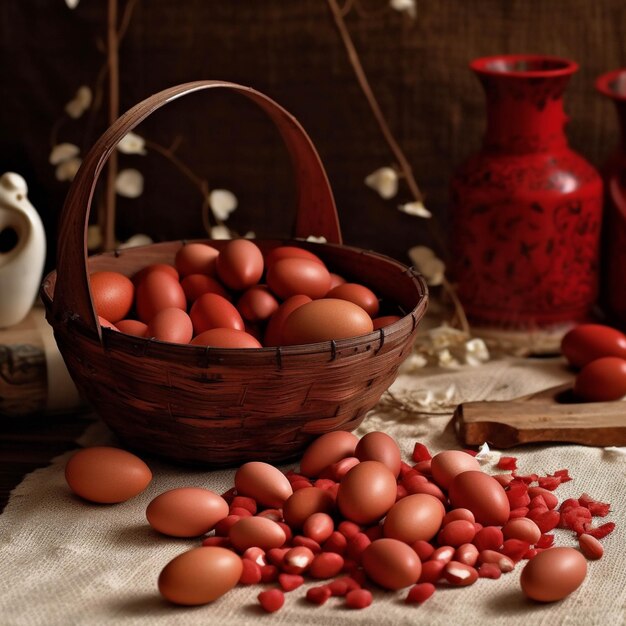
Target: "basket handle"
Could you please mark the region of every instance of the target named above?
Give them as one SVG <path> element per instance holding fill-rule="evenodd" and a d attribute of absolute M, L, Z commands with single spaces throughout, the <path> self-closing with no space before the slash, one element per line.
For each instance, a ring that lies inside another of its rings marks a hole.
<path fill-rule="evenodd" d="M 60 221 L 57 260 L 57 277 L 53 302 L 53 314 L 58 319 L 78 316 L 92 329 L 101 335 L 90 292 L 87 265 L 87 230 L 91 205 L 99 175 L 109 157 L 121 139 L 151 114 L 166 104 L 182 96 L 206 89 L 218 88 L 239 93 L 251 100 L 267 113 L 278 129 L 291 156 L 296 179 L 297 201 L 297 213 L 294 236 L 303 238 L 310 235 L 323 236 L 331 243 L 341 244 L 342 240 L 335 204 L 328 179 L 318 154 L 306 132 L 294 117 L 270 98 L 251 88 L 228 82 L 206 80 L 178 85 L 159 92 L 139 103 L 118 118 L 95 143 L 86 156 L 68 192 Z"/>

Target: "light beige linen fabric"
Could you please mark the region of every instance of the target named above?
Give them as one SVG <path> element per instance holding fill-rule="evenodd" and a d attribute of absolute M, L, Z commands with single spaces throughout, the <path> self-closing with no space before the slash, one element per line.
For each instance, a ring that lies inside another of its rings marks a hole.
<path fill-rule="evenodd" d="M 62 473 L 69 454 L 58 457 L 50 467 L 33 472 L 16 488 L 0 521 L 0 625 L 5 626 L 53 626 L 126 624 L 131 625 L 284 624 L 419 624 L 450 626 L 462 624 L 556 626 L 560 624 L 613 626 L 625 623 L 626 586 L 625 555 L 626 539 L 626 462 L 623 456 L 602 449 L 568 445 L 545 445 L 512 450 L 522 472 L 550 473 L 568 467 L 574 480 L 559 487 L 556 493 L 561 500 L 587 492 L 597 499 L 612 502 L 612 513 L 600 522 L 611 520 L 618 524 L 615 532 L 604 540 L 605 557 L 589 564 L 588 576 L 580 589 L 562 602 L 546 605 L 534 604 L 523 597 L 519 585 L 520 566 L 497 581 L 482 579 L 469 588 L 441 588 L 422 606 L 404 605 L 405 592 L 375 592 L 373 606 L 361 611 L 345 610 L 342 599 L 333 598 L 322 607 L 307 604 L 303 599 L 307 585 L 287 594 L 284 609 L 270 616 L 263 613 L 255 599 L 261 587 L 238 587 L 213 604 L 195 608 L 174 607 L 161 599 L 155 586 L 160 571 L 170 559 L 201 542 L 168 538 L 151 531 L 145 519 L 145 509 L 150 500 L 167 489 L 183 486 L 202 486 L 221 492 L 232 485 L 233 471 L 208 472 L 191 471 L 162 463 L 151 463 L 155 478 L 145 493 L 125 503 L 112 506 L 90 505 L 70 494 Z M 419 390 L 430 389 L 441 394 L 455 385 L 451 403 L 482 399 L 508 399 L 566 381 L 571 377 L 560 360 L 508 360 L 493 361 L 478 368 L 465 367 L 455 372 L 431 369 L 400 376 L 391 389 L 396 399 L 405 400 Z M 460 446 L 446 425 L 450 418 L 450 407 L 441 415 L 428 416 L 386 411 L 382 405 L 368 416 L 359 433 L 382 428 L 396 438 L 408 459 L 416 439 L 427 444 L 433 452 Z M 116 442 L 105 427 L 97 423 L 81 438 L 82 446 Z M 557 530 L 557 545 L 577 545 L 573 533 Z M 485 471 L 495 471 L 492 464 L 485 464 Z"/>

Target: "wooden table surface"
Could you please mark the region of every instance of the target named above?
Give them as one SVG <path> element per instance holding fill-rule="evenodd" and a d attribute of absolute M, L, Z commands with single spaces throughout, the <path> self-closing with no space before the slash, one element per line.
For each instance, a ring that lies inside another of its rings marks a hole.
<path fill-rule="evenodd" d="M 77 446 L 75 441 L 95 418 L 92 412 L 83 413 L 48 415 L 30 417 L 11 418 L 0 415 L 0 511 L 4 510 L 9 498 L 10 491 L 19 484 L 26 474 L 38 468 L 48 465 L 54 457 Z"/>

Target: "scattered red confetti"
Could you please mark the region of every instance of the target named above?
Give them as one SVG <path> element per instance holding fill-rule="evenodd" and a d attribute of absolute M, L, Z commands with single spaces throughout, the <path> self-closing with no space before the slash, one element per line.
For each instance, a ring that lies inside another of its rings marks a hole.
<path fill-rule="evenodd" d="M 423 443 L 416 442 L 414 448 L 412 455 L 412 459 L 415 463 L 422 461 L 430 460 L 432 457 L 427 447 Z"/>
<path fill-rule="evenodd" d="M 561 476 L 547 476 L 545 477 L 538 477 L 538 483 L 539 487 L 546 489 L 550 491 L 554 491 L 561 483 Z"/>
<path fill-rule="evenodd" d="M 259 593 L 257 597 L 261 605 L 266 612 L 277 612 L 284 604 L 285 599 L 283 592 L 279 589 L 271 589 Z"/>
<path fill-rule="evenodd" d="M 591 527 L 591 523 L 583 524 L 583 532 L 577 534 L 584 534 L 588 534 L 597 539 L 603 538 L 609 534 L 612 533 L 615 528 L 615 523 L 611 522 L 608 522 L 596 528 Z"/>
<path fill-rule="evenodd" d="M 435 586 L 431 583 L 418 583 L 411 588 L 406 596 L 405 603 L 410 604 L 422 604 L 435 593 Z"/>
<path fill-rule="evenodd" d="M 544 549 L 552 546 L 554 542 L 554 535 L 548 534 L 542 534 L 541 538 L 537 542 L 535 545 L 536 548 L 540 548 Z"/>
<path fill-rule="evenodd" d="M 503 470 L 517 470 L 517 457 L 502 456 L 497 464 L 496 468 Z"/>

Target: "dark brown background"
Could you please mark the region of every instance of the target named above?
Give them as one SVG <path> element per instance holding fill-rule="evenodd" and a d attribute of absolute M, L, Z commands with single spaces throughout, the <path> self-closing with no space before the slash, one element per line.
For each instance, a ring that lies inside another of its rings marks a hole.
<path fill-rule="evenodd" d="M 430 208 L 445 231 L 449 179 L 455 166 L 480 144 L 484 123 L 482 91 L 466 66 L 472 58 L 483 55 L 528 52 L 566 56 L 578 61 L 581 67 L 568 89 L 565 106 L 572 119 L 567 131 L 574 147 L 599 166 L 616 142 L 617 123 L 611 105 L 594 92 L 593 81 L 600 73 L 626 65 L 626 4 L 621 0 L 417 0 L 418 15 L 415 21 L 387 8 L 387 0 L 362 0 L 374 16 L 366 19 L 352 13 L 347 20 L 365 67 L 392 128 L 407 153 Z M 280 1 L 140 0 L 121 50 L 121 109 L 126 109 L 149 94 L 176 83 L 203 78 L 219 78 L 247 84 L 267 93 L 294 114 L 309 132 L 327 168 L 338 201 L 345 242 L 361 247 L 373 248 L 404 260 L 409 246 L 430 241 L 423 221 L 398 213 L 395 205 L 408 199 L 404 188 L 397 200 L 383 201 L 362 184 L 367 173 L 393 160 L 355 81 L 325 0 Z M 53 167 L 48 164 L 51 129 L 80 84 L 92 85 L 105 58 L 97 43 L 105 38 L 106 1 L 82 0 L 74 12 L 62 0 L 2 0 L 0 7 L 0 171 L 15 170 L 27 177 L 31 198 L 47 225 L 51 251 L 48 266 L 53 265 L 56 222 L 68 185 L 55 180 Z M 292 213 L 289 165 L 270 126 L 248 103 L 224 94 L 199 94 L 176 103 L 144 123 L 138 132 L 167 146 L 179 134 L 184 140 L 177 154 L 214 187 L 229 187 L 239 197 L 240 207 L 230 222 L 240 233 L 253 228 L 259 236 L 289 233 Z M 140 168 L 146 180 L 145 193 L 139 200 L 119 200 L 118 235 L 123 239 L 138 231 L 147 231 L 158 240 L 202 235 L 198 193 L 166 160 L 153 155 L 120 157 L 120 166 Z M 58 138 L 88 147 L 104 128 L 103 112 L 89 129 L 88 116 L 62 125 Z"/>

